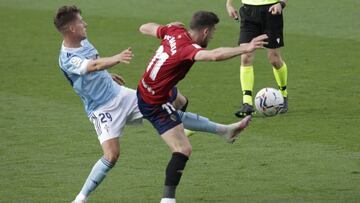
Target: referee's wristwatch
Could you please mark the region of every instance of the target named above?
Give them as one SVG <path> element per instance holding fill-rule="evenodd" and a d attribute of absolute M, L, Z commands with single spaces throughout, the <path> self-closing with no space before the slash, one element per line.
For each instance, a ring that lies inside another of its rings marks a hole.
<path fill-rule="evenodd" d="M 280 4 L 283 10 L 286 6 L 286 3 L 283 1 L 279 1 Z"/>

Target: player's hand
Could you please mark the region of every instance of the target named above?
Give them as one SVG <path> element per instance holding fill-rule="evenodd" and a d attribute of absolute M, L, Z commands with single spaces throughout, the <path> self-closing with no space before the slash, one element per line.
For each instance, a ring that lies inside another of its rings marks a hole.
<path fill-rule="evenodd" d="M 282 7 L 280 3 L 277 3 L 273 5 L 269 8 L 268 12 L 269 12 L 273 15 L 280 15 L 282 12 Z"/>
<path fill-rule="evenodd" d="M 227 3 L 226 7 L 228 14 L 232 19 L 237 20 L 239 19 L 239 16 L 237 11 L 232 5 L 228 5 Z"/>
<path fill-rule="evenodd" d="M 121 52 L 120 54 L 114 56 L 121 62 L 119 63 L 122 63 L 129 64 L 131 59 L 132 59 L 133 55 L 134 56 L 132 52 L 131 47 L 129 47 L 129 48 Z"/>
<path fill-rule="evenodd" d="M 114 81 L 118 84 L 122 86 L 125 85 L 125 81 L 123 77 L 119 75 L 115 74 L 112 73 L 111 76 Z"/>
<path fill-rule="evenodd" d="M 184 23 L 180 22 L 172 22 L 166 25 L 172 25 L 181 27 L 185 27 Z"/>
<path fill-rule="evenodd" d="M 264 48 L 264 45 L 266 45 L 269 43 L 265 41 L 268 39 L 268 36 L 265 34 L 262 35 L 258 36 L 252 39 L 250 43 L 248 45 L 247 51 L 249 52 L 253 52 L 255 50 L 260 48 Z"/>

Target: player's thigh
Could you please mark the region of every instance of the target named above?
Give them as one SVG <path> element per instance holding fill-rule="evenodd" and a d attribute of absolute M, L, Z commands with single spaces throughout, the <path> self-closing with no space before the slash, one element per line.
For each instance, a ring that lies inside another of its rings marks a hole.
<path fill-rule="evenodd" d="M 128 116 L 133 108 L 130 104 L 127 98 L 128 94 L 123 94 L 124 92 L 120 93 L 115 98 L 93 112 L 90 117 L 90 120 L 94 125 L 100 144 L 110 139 L 115 138 L 122 136 L 124 127 L 128 118 Z M 136 105 L 136 99 L 135 102 Z"/>
<path fill-rule="evenodd" d="M 186 104 L 187 100 L 187 98 L 183 95 L 181 94 L 179 90 L 177 90 L 177 95 L 175 100 L 173 102 L 172 100 L 172 105 L 173 105 L 175 109 L 179 110 L 180 109 Z"/>
<path fill-rule="evenodd" d="M 265 27 L 264 29 L 264 33 L 268 35 L 268 44 L 264 46 L 267 48 L 274 49 L 284 46 L 283 26 L 283 18 L 282 14 L 278 15 L 273 15 L 269 12 L 268 12 L 265 19 L 266 19 L 264 23 Z"/>
<path fill-rule="evenodd" d="M 138 106 L 140 111 L 145 119 L 147 119 L 153 126 L 157 131 L 159 135 L 160 135 L 173 128 L 176 126 L 182 124 L 181 119 L 177 111 L 172 105 L 170 102 L 168 102 L 164 104 L 156 104 L 158 105 L 149 104 L 143 101 L 141 97 L 139 95 L 138 100 Z"/>
<path fill-rule="evenodd" d="M 283 60 L 281 58 L 281 52 L 280 48 L 276 48 L 272 49 L 267 49 L 267 55 L 270 62 L 275 61 L 279 61 Z"/>
<path fill-rule="evenodd" d="M 262 29 L 260 21 L 261 21 L 261 14 L 259 8 L 253 6 L 243 5 L 240 9 L 239 11 L 240 15 L 240 34 L 238 44 L 248 43 L 254 38 L 262 34 Z"/>
<path fill-rule="evenodd" d="M 187 136 L 185 136 L 183 124 L 180 124 L 167 131 L 162 134 L 161 135 L 162 138 L 169 147 L 170 148 L 172 152 L 180 152 L 188 156 L 190 156 L 192 150 L 190 142 Z"/>
<path fill-rule="evenodd" d="M 123 129 L 126 121 L 126 118 L 122 116 L 119 117 L 120 112 L 114 111 L 110 111 L 98 110 L 91 115 L 90 120 L 93 124 L 96 131 L 97 137 L 100 143 L 101 144 L 102 144 L 106 141 L 111 139 L 120 137 L 122 134 Z"/>
<path fill-rule="evenodd" d="M 123 94 L 124 106 L 126 106 L 126 112 L 123 113 L 126 114 L 126 124 L 131 125 L 135 125 L 142 124 L 143 119 L 143 116 L 140 111 L 138 107 L 138 101 L 136 93 L 136 91 L 132 89 L 123 87 Z"/>

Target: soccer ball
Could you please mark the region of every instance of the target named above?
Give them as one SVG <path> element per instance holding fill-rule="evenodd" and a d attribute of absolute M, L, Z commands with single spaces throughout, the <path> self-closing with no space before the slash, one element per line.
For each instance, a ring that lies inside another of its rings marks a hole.
<path fill-rule="evenodd" d="M 265 116 L 274 116 L 278 114 L 283 105 L 284 101 L 284 99 L 280 91 L 276 89 L 272 88 L 263 88 L 256 94 L 255 101 L 256 110 Z"/>

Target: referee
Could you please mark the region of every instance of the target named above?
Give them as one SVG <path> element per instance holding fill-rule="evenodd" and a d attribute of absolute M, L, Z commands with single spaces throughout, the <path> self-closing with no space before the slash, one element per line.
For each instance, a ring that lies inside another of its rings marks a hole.
<path fill-rule="evenodd" d="M 284 113 L 288 111 L 287 82 L 287 67 L 281 56 L 280 48 L 284 46 L 283 35 L 283 18 L 282 14 L 283 10 L 286 6 L 287 0 L 242 0 L 243 5 L 239 8 L 239 14 L 232 4 L 233 0 L 227 0 L 226 6 L 229 16 L 238 21 L 240 16 L 240 35 L 239 42 L 240 46 L 251 41 L 255 37 L 261 34 L 265 34 L 269 37 L 268 41 L 268 45 L 264 45 L 267 49 L 268 62 L 273 66 L 273 72 L 280 91 L 284 97 L 284 105 L 280 112 L 280 113 Z M 244 117 L 247 115 L 251 115 L 254 111 L 252 94 L 253 95 L 254 74 L 253 67 L 253 61 L 255 56 L 255 52 L 241 55 L 240 79 L 243 95 L 243 102 L 241 108 L 234 114 L 238 117 Z"/>

